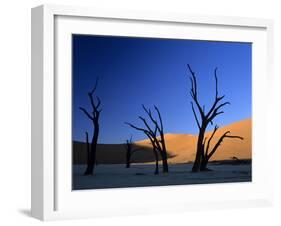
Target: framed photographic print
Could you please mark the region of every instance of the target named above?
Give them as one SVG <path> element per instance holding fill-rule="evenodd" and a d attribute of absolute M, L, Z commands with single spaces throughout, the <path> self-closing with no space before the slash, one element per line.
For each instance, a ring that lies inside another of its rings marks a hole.
<path fill-rule="evenodd" d="M 244 18 L 163 14 L 111 11 L 74 7 L 45 5 L 32 9 L 32 216 L 44 220 L 106 216 L 198 209 L 266 205 L 272 203 L 272 179 L 268 175 L 272 168 L 272 152 L 266 139 L 269 98 L 272 81 L 272 24 L 271 20 Z"/>

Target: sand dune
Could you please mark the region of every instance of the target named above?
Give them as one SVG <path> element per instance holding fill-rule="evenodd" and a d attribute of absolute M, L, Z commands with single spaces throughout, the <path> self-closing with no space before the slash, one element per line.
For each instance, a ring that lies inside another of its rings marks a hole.
<path fill-rule="evenodd" d="M 225 138 L 223 142 L 217 151 L 213 156 L 211 160 L 225 160 L 233 158 L 231 157 L 236 157 L 240 159 L 252 159 L 252 150 L 251 152 L 252 142 L 252 122 L 250 118 L 245 120 L 239 121 L 218 129 L 218 130 L 212 141 L 211 148 L 225 131 L 230 131 L 232 136 L 233 135 L 243 136 L 244 140 L 236 139 L 231 139 Z M 194 161 L 196 148 L 197 139 L 197 135 L 181 134 L 165 134 L 165 139 L 169 157 L 169 163 L 182 163 Z M 125 146 L 122 144 L 99 144 L 98 146 L 97 159 L 99 163 L 125 163 Z M 147 140 L 134 142 L 134 148 L 140 149 L 132 157 L 133 162 L 150 162 L 155 159 L 151 150 L 151 143 Z M 84 143 L 80 142 L 73 142 L 73 160 L 74 164 L 81 164 L 86 162 L 86 147 Z M 206 134 L 207 138 L 211 133 L 211 131 Z"/>

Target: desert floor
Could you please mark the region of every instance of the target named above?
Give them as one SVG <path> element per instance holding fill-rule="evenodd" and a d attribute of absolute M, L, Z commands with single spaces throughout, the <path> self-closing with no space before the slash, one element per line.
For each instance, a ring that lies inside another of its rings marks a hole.
<path fill-rule="evenodd" d="M 162 172 L 161 164 L 159 169 L 161 173 L 158 175 L 154 175 L 154 164 L 135 164 L 131 165 L 131 168 L 125 168 L 124 164 L 110 164 L 98 165 L 95 170 L 95 175 L 91 176 L 82 176 L 86 166 L 84 165 L 73 165 L 73 190 L 82 189 L 90 189 L 113 188 L 136 187 L 152 186 L 171 185 L 203 184 L 212 183 L 239 182 L 250 182 L 252 178 L 251 162 L 247 162 L 242 164 L 234 164 L 227 162 L 215 162 L 208 165 L 208 166 L 212 171 L 193 173 L 191 171 L 192 164 L 188 163 L 184 164 L 170 164 L 168 174 L 163 174 Z"/>

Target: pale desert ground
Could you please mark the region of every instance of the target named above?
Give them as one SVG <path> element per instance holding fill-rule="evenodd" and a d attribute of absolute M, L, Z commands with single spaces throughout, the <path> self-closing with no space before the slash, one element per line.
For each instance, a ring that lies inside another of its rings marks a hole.
<path fill-rule="evenodd" d="M 161 161 L 159 162 L 160 166 L 160 175 L 154 175 L 154 157 L 151 150 L 151 146 L 148 140 L 139 141 L 134 143 L 134 148 L 138 149 L 132 157 L 133 164 L 130 169 L 125 168 L 125 148 L 124 144 L 98 144 L 97 157 L 98 166 L 97 164 L 94 176 L 82 176 L 85 169 L 86 155 L 86 145 L 81 142 L 74 142 L 73 147 L 73 189 L 110 188 L 148 186 L 191 184 L 234 182 L 247 182 L 251 181 L 252 175 L 252 166 L 251 162 L 252 156 L 252 149 L 251 151 L 252 142 L 251 119 L 247 119 L 239 121 L 221 128 L 217 132 L 213 140 L 214 145 L 217 139 L 225 132 L 229 130 L 232 135 L 242 136 L 245 140 L 233 139 L 225 139 L 211 160 L 212 162 L 207 166 L 212 171 L 197 173 L 191 173 L 192 162 L 195 156 L 197 136 L 186 134 L 165 134 L 165 139 L 169 157 L 170 168 L 168 174 L 161 174 Z M 240 159 L 233 161 L 233 157 Z M 210 135 L 211 131 L 205 135 Z"/>
<path fill-rule="evenodd" d="M 251 164 L 242 164 L 238 165 L 215 163 L 211 163 L 210 167 L 213 171 L 202 172 L 198 173 L 192 173 L 191 170 L 192 164 L 171 164 L 169 168 L 170 172 L 167 174 L 160 173 L 159 175 L 154 175 L 154 165 L 148 164 L 135 164 L 130 167 L 132 168 L 125 168 L 123 164 L 98 165 L 95 172 L 95 175 L 91 176 L 82 176 L 85 169 L 85 165 L 77 165 L 73 166 L 73 189 L 113 188 L 132 187 L 154 186 L 173 185 L 201 184 L 212 183 L 241 182 L 251 182 Z"/>

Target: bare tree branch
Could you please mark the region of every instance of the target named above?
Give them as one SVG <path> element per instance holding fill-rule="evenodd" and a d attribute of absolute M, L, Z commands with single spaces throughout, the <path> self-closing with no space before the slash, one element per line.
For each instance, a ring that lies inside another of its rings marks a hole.
<path fill-rule="evenodd" d="M 153 131 L 148 124 L 145 118 L 144 118 L 140 116 L 139 115 L 139 119 L 141 119 L 146 127 L 148 131 L 152 136 L 156 135 L 157 134 L 153 132 Z"/>
<path fill-rule="evenodd" d="M 163 132 L 163 124 L 161 115 L 159 110 L 157 106 L 154 105 L 154 107 L 157 112 L 160 123 L 161 131 L 162 134 Z"/>
<path fill-rule="evenodd" d="M 191 94 L 191 96 L 195 103 L 198 109 L 202 120 L 204 119 L 204 112 L 200 104 L 199 103 L 197 95 L 197 83 L 196 79 L 195 74 L 192 70 L 190 65 L 188 63 L 188 68 L 191 74 L 190 81 L 191 79 L 191 86 L 192 86 L 190 94 Z"/>
<path fill-rule="evenodd" d="M 84 113 L 89 119 L 93 121 L 94 119 L 87 111 L 85 108 L 79 107 L 79 108 L 83 113 L 84 111 Z"/>
<path fill-rule="evenodd" d="M 215 82 L 216 86 L 215 85 L 216 89 L 215 87 L 216 91 L 216 96 L 215 94 L 217 100 L 218 94 L 218 85 L 217 72 L 217 66 L 214 71 L 215 78 Z"/>
<path fill-rule="evenodd" d="M 99 97 L 98 96 L 96 97 L 98 102 L 96 106 L 95 105 L 95 109 L 98 111 L 102 111 L 97 109 L 100 107 L 101 102 Z"/>
<path fill-rule="evenodd" d="M 149 130 L 149 132 L 153 134 L 153 139 L 155 143 L 155 144 L 160 152 L 164 150 L 165 146 L 164 138 L 163 135 L 163 131 L 159 126 L 157 121 L 153 118 L 151 110 L 146 108 L 143 104 L 142 106 L 144 110 L 148 115 L 150 119 L 153 123 L 155 126 L 155 131 L 153 132 L 151 128 L 149 126 L 144 118 L 140 117 L 139 117 L 144 123 Z M 161 140 L 159 141 L 157 138 L 157 132 L 158 130 L 161 136 Z M 158 114 L 160 114 L 159 110 L 158 109 Z M 160 115 L 160 120 L 162 121 L 161 117 Z"/>
<path fill-rule="evenodd" d="M 95 92 L 98 85 L 99 77 L 97 77 L 96 80 L 95 84 L 92 90 L 91 89 L 91 93 L 90 91 L 89 93 L 92 97 Z"/>
<path fill-rule="evenodd" d="M 215 117 L 218 110 L 222 107 L 227 104 L 231 104 L 228 102 L 226 102 L 222 104 L 217 107 L 217 104 L 226 96 L 224 95 L 219 97 L 218 94 L 218 82 L 217 73 L 217 69 L 216 67 L 214 72 L 215 78 L 215 87 L 216 91 L 215 96 L 215 100 L 212 106 L 206 116 L 208 118 L 213 118 Z M 215 115 L 214 117 L 212 116 Z"/>
<path fill-rule="evenodd" d="M 143 104 L 142 106 L 144 110 L 148 115 L 150 119 L 154 124 L 157 128 L 157 129 L 160 133 L 161 129 L 158 124 L 156 120 L 153 118 L 151 110 L 146 108 Z"/>
<path fill-rule="evenodd" d="M 138 127 L 130 123 L 126 122 L 124 123 L 135 129 L 146 133 L 149 133 L 149 131 L 144 129 L 140 127 Z"/>
<path fill-rule="evenodd" d="M 193 104 L 193 102 L 191 102 L 192 109 L 196 122 L 199 129 L 200 129 L 200 126 L 199 121 L 196 114 Z"/>
<path fill-rule="evenodd" d="M 93 109 L 95 109 L 95 103 L 94 105 L 93 95 L 92 97 L 93 93 L 92 95 L 90 91 L 88 94 L 88 98 L 89 97 L 92 108 Z"/>
<path fill-rule="evenodd" d="M 97 100 L 97 104 L 95 103 L 94 98 L 94 94 L 96 90 L 98 83 L 99 78 L 97 78 L 95 84 L 94 89 L 93 87 L 92 91 L 88 92 L 88 96 L 90 100 L 91 105 L 93 110 L 93 115 L 94 117 L 92 118 L 96 118 L 98 117 L 100 112 L 101 112 L 101 109 L 99 109 L 101 102 L 99 97 L 97 96 L 96 95 Z"/>
<path fill-rule="evenodd" d="M 163 148 L 163 146 L 162 148 L 160 144 L 161 140 L 160 142 L 157 138 L 157 128 L 155 125 L 155 132 L 152 131 L 152 130 L 146 121 L 143 117 L 139 116 L 139 118 L 143 121 L 145 125 L 148 130 L 147 131 L 153 140 L 153 141 L 157 148 L 159 152 L 161 152 Z"/>
<path fill-rule="evenodd" d="M 229 104 L 230 106 L 230 102 L 225 102 L 221 104 L 214 109 L 213 110 L 211 113 L 212 113 L 211 115 L 207 115 L 209 121 L 211 121 L 218 115 L 224 113 L 223 111 L 218 112 L 218 110 L 224 106 Z"/>
<path fill-rule="evenodd" d="M 229 138 L 235 138 L 239 139 L 244 140 L 244 138 L 240 136 L 235 136 L 227 135 L 224 137 Z"/>
<path fill-rule="evenodd" d="M 225 137 L 226 138 L 234 138 L 243 140 L 244 138 L 240 136 L 237 136 L 227 135 L 231 132 L 229 131 L 228 131 L 224 133 L 220 138 L 212 150 L 207 157 L 208 159 L 209 160 L 216 151 L 217 149 L 223 141 Z"/>
<path fill-rule="evenodd" d="M 160 141 L 157 139 L 157 126 L 155 126 L 155 131 L 152 131 L 152 130 L 149 126 L 145 119 L 143 117 L 139 116 L 139 117 L 144 123 L 148 130 L 148 132 L 156 146 L 159 152 L 160 150 L 160 153 L 163 149 L 163 144 L 161 148 L 160 142 L 162 143 L 161 140 L 162 142 L 162 138 Z"/>
<path fill-rule="evenodd" d="M 208 156 L 209 146 L 210 148 L 210 143 L 215 134 L 219 127 L 216 125 L 208 141 L 205 153 L 206 158 Z"/>

